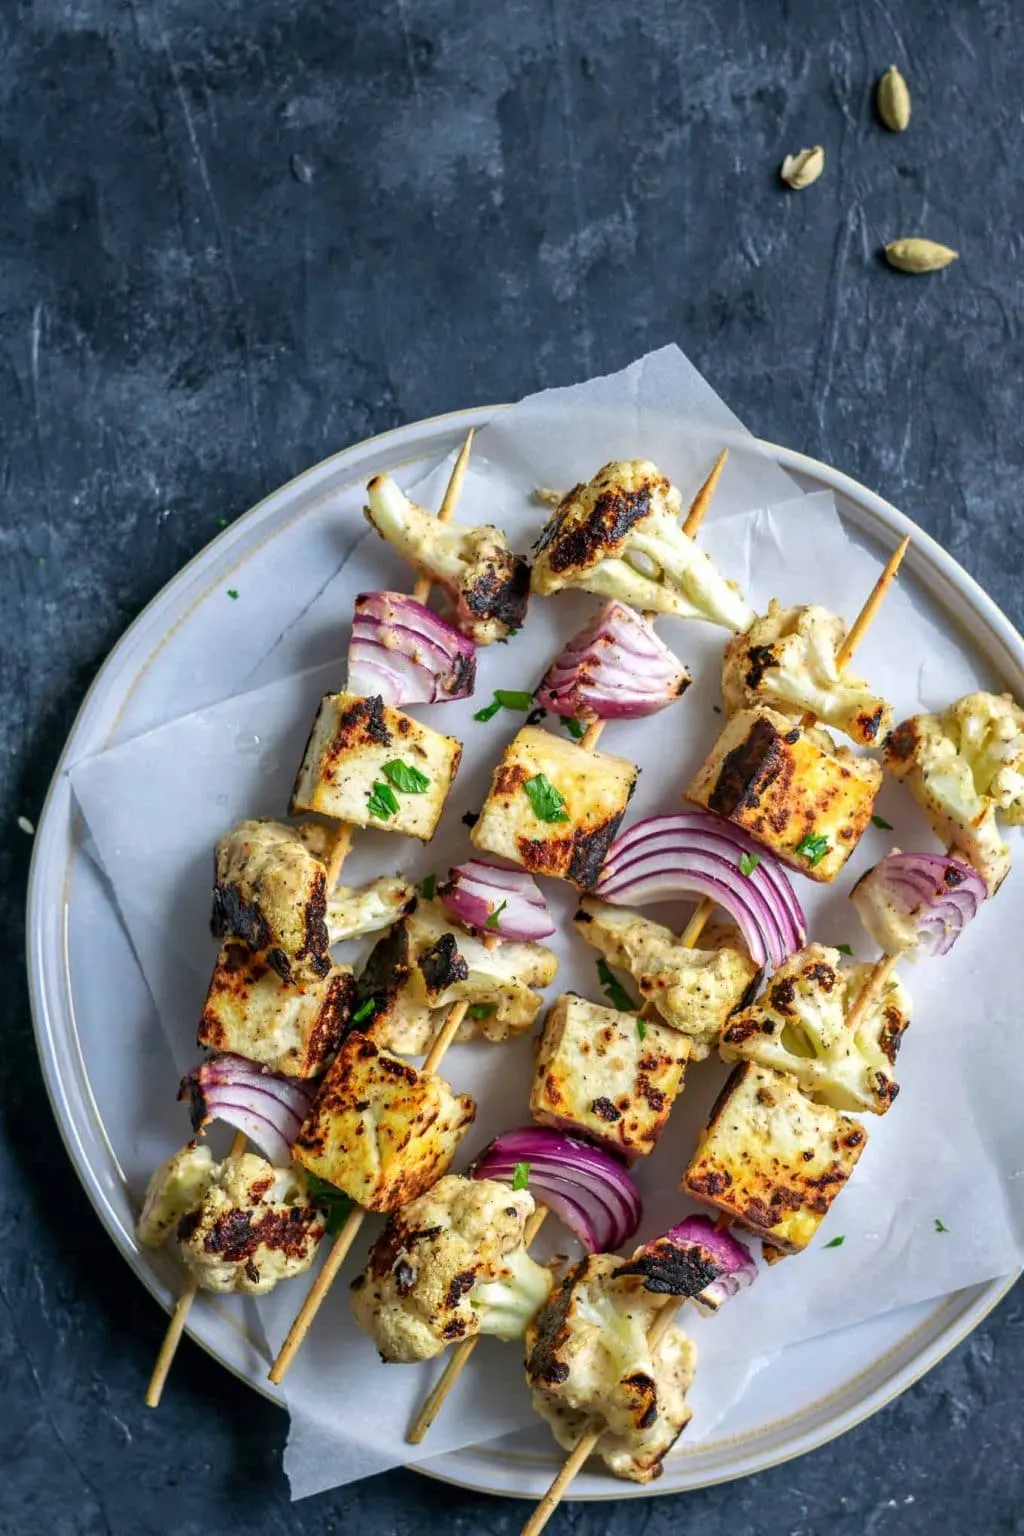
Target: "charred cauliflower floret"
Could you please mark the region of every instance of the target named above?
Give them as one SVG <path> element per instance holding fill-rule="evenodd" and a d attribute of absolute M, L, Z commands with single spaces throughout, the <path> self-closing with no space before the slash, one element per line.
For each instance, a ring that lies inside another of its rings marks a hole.
<path fill-rule="evenodd" d="M 869 1138 L 859 1122 L 827 1106 L 813 1104 L 791 1076 L 748 1061 L 736 1066 L 719 1096 L 685 1173 L 682 1188 L 696 1198 L 715 1207 L 764 1239 L 767 1245 L 783 1253 L 796 1253 L 807 1246 L 854 1168 Z"/>
<path fill-rule="evenodd" d="M 529 1321 L 547 1298 L 553 1282 L 549 1270 L 529 1258 L 524 1245 L 524 1226 L 535 1207 L 527 1191 L 512 1191 L 506 1183 L 449 1175 L 391 1216 L 371 1252 L 365 1271 L 352 1284 L 352 1306 L 357 1322 L 375 1343 L 385 1362 L 406 1363 L 433 1358 L 454 1342 L 483 1332 L 507 1340 L 522 1336 Z"/>
<path fill-rule="evenodd" d="M 325 865 L 311 850 L 299 829 L 271 821 L 243 820 L 217 842 L 215 853 L 215 877 L 211 925 L 216 938 L 237 938 L 256 951 L 265 953 L 268 962 L 285 981 L 302 972 L 325 976 L 330 968 Z"/>
<path fill-rule="evenodd" d="M 431 840 L 462 757 L 461 743 L 384 704 L 380 696 L 363 697 L 342 693 L 323 697 L 313 724 L 291 796 L 290 814 L 318 813 L 346 823 Z"/>
<path fill-rule="evenodd" d="M 463 1041 L 479 1035 L 496 1042 L 530 1030 L 544 1002 L 537 988 L 546 987 L 557 973 L 557 958 L 551 950 L 535 942 L 506 941 L 493 951 L 459 927 L 439 902 L 419 900 L 414 909 L 376 945 L 359 980 L 356 1014 L 364 1004 L 373 1007 L 361 1027 L 387 1048 L 408 1054 L 420 1054 L 435 1034 L 440 1015 L 453 1002 L 465 1000 L 471 1005 L 456 1039 Z"/>
<path fill-rule="evenodd" d="M 740 710 L 731 716 L 687 791 L 687 798 L 735 823 L 789 865 L 816 881 L 829 882 L 836 878 L 867 827 L 883 775 L 879 763 L 837 746 L 825 730 L 804 725 L 767 707 Z"/>
<path fill-rule="evenodd" d="M 942 717 L 943 728 L 956 742 L 960 755 L 969 762 L 977 791 L 992 799 L 1000 816 L 1010 825 L 1024 825 L 1024 711 L 1009 694 L 997 695 L 986 692 L 976 692 L 963 697 L 947 709 Z"/>
<path fill-rule="evenodd" d="M 156 1247 L 174 1232 L 182 1258 L 202 1290 L 266 1294 L 282 1279 L 299 1275 L 311 1265 L 325 1230 L 325 1213 L 312 1202 L 301 1170 L 276 1168 L 252 1152 L 216 1164 L 206 1148 L 185 1147 L 160 1168 L 151 1180 L 138 1230 L 139 1240 Z"/>
<path fill-rule="evenodd" d="M 403 916 L 415 899 L 415 889 L 410 883 L 397 876 L 381 876 L 362 887 L 337 886 L 328 898 L 326 920 L 331 945 L 389 927 Z"/>
<path fill-rule="evenodd" d="M 610 965 L 629 972 L 642 995 L 665 1023 L 689 1038 L 693 1059 L 705 1058 L 733 1011 L 742 1005 L 761 972 L 744 948 L 737 932 L 731 929 L 704 930 L 701 948 L 686 948 L 673 931 L 629 910 L 592 897 L 584 897 L 573 922 L 586 942 L 599 951 Z"/>
<path fill-rule="evenodd" d="M 926 714 L 912 717 L 901 723 L 886 737 L 884 754 L 887 770 L 905 783 L 921 807 L 936 834 L 952 855 L 971 865 L 984 879 L 990 896 L 996 892 L 1010 868 L 1010 850 L 1000 834 L 996 814 L 996 802 L 978 785 L 971 759 L 960 750 L 961 730 L 952 713 L 973 698 L 990 696 L 968 696 L 943 716 Z M 976 753 L 983 782 L 992 783 L 989 760 Z"/>
<path fill-rule="evenodd" d="M 491 525 L 473 526 L 440 522 L 436 516 L 413 503 L 387 474 L 372 478 L 367 487 L 369 505 L 363 510 L 375 531 L 421 573 L 428 576 L 445 593 L 454 625 L 478 645 L 488 645 L 523 625 L 529 594 L 529 567 L 527 561 L 512 551 L 502 530 Z"/>
<path fill-rule="evenodd" d="M 225 944 L 218 957 L 197 1030 L 197 1044 L 214 1051 L 235 1053 L 288 1076 L 307 1078 L 322 1075 L 338 1047 L 354 1008 L 357 985 L 349 967 L 331 965 L 324 976 L 300 976 L 286 983 L 263 955 L 256 954 L 239 942 Z"/>
<path fill-rule="evenodd" d="M 681 495 L 650 461 L 635 460 L 607 463 L 588 484 L 575 486 L 559 503 L 538 542 L 531 580 L 532 590 L 545 595 L 572 586 L 628 603 L 638 609 L 708 620 L 740 633 L 746 630 L 755 615 L 734 584 L 722 577 L 708 556 L 679 526 Z"/>
<path fill-rule="evenodd" d="M 721 1036 L 721 1055 L 725 1061 L 749 1060 L 790 1075 L 812 1100 L 843 1111 L 885 1113 L 900 1091 L 892 1073 L 902 1036 L 910 1021 L 911 1002 L 904 986 L 892 974 L 852 1031 L 846 1022 L 873 968 L 865 964 L 843 965 L 839 951 L 814 943 L 789 958 L 775 973 L 759 1000 L 732 1019 Z"/>
<path fill-rule="evenodd" d="M 670 1327 L 653 1351 L 646 1336 L 659 1311 L 676 1298 L 648 1291 L 638 1277 L 615 1278 L 622 1261 L 611 1255 L 595 1255 L 584 1260 L 568 1273 L 527 1330 L 526 1374 L 535 1408 L 549 1424 L 559 1445 L 573 1450 L 584 1431 L 597 1421 L 605 1427 L 595 1451 L 615 1475 L 645 1484 L 660 1475 L 662 1462 L 692 1416 L 685 1397 L 693 1379 L 696 1348 L 678 1326 Z"/>
<path fill-rule="evenodd" d="M 722 687 L 727 713 L 762 703 L 796 719 L 810 712 L 824 725 L 841 731 L 862 745 L 875 745 L 892 724 L 892 709 L 886 700 L 872 693 L 866 681 L 837 666 L 836 659 L 847 635 L 844 621 L 816 604 L 785 609 L 773 599 L 767 614 L 756 618 L 747 632 L 728 641 L 724 654 Z"/>

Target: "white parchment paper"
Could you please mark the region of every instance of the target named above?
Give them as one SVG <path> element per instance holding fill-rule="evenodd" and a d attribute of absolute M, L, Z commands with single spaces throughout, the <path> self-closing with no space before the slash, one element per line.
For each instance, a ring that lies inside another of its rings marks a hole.
<path fill-rule="evenodd" d="M 1010 1271 L 1024 1260 L 1022 1060 L 1005 1049 L 1019 1009 L 1016 876 L 949 958 L 906 970 L 916 1009 L 898 1067 L 903 1093 L 888 1117 L 869 1120 L 870 1145 L 811 1251 L 772 1269 L 713 1321 L 690 1319 L 703 1357 L 691 1439 L 708 1433 L 762 1361 L 786 1343 Z M 242 815 L 282 815 L 316 700 L 343 682 L 348 615 L 356 592 L 409 579 L 382 543 L 371 535 L 288 634 L 301 636 L 301 656 L 326 663 L 297 675 L 279 646 L 260 670 L 268 685 L 156 729 L 73 769 L 74 788 L 175 1057 L 183 1071 L 195 1059 L 194 1030 L 215 952 L 208 928 L 212 846 L 223 829 Z M 827 494 L 796 496 L 792 480 L 751 450 L 730 414 L 708 415 L 709 393 L 678 353 L 660 353 L 613 379 L 539 396 L 501 415 L 480 434 L 459 518 L 501 520 L 517 547 L 526 548 L 544 517 L 527 495 L 538 482 L 565 487 L 611 457 L 652 456 L 691 496 L 727 438 L 734 449 L 701 542 L 761 612 L 773 595 L 786 602 L 819 601 L 852 619 L 885 558 L 844 529 Z M 385 1369 L 349 1317 L 345 1280 L 357 1271 L 376 1228 L 372 1223 L 286 1382 L 293 1427 L 285 1462 L 296 1496 L 511 1431 L 531 1421 L 517 1349 L 486 1340 L 424 1447 L 405 1445 L 405 1427 L 440 1365 Z M 479 808 L 492 764 L 523 718 L 504 711 L 486 725 L 471 718 L 494 687 L 529 688 L 598 599 L 564 594 L 533 606 L 525 629 L 512 643 L 482 650 L 477 699 L 415 712 L 465 742 L 465 756 L 439 834 L 430 847 L 378 832 L 359 832 L 343 878 L 353 884 L 383 871 L 441 872 L 470 851 L 462 814 Z M 668 619 L 659 630 L 694 672 L 695 684 L 672 710 L 647 721 L 610 726 L 601 747 L 633 757 L 643 768 L 629 820 L 674 807 L 716 734 L 722 630 Z M 881 611 L 856 663 L 892 699 L 899 716 L 993 682 L 980 658 L 931 606 L 908 573 Z M 480 1043 L 455 1047 L 446 1059 L 445 1075 L 478 1099 L 478 1119 L 460 1154 L 460 1167 L 495 1133 L 525 1120 L 532 1047 L 525 1039 L 498 1047 Z M 873 957 L 846 896 L 852 882 L 891 845 L 931 848 L 935 841 L 905 793 L 887 784 L 878 805 L 895 832 L 870 831 L 836 887 L 797 882 L 813 935 Z M 712 1062 L 693 1069 L 658 1149 L 634 1171 L 646 1200 L 642 1236 L 654 1236 L 687 1212 L 678 1181 L 725 1069 Z M 599 999 L 593 955 L 570 930 L 574 894 L 548 881 L 544 891 L 559 918 L 560 973 L 548 996 L 571 987 Z M 279 1344 L 308 1284 L 304 1276 L 257 1303 L 270 1345 Z M 126 1116 L 143 1126 L 148 1101 L 165 1106 L 174 1085 L 146 1080 Z M 686 911 L 663 908 L 664 919 L 681 924 Z M 704 416 L 679 404 L 697 394 Z M 416 492 L 426 502 L 443 477 Z M 564 1233 L 550 1231 L 560 1250 L 570 1247 Z"/>

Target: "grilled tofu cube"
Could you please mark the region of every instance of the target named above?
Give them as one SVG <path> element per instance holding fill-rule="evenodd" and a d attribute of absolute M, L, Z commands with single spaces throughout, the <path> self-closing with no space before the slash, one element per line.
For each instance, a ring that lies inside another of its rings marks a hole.
<path fill-rule="evenodd" d="M 455 1094 L 448 1083 L 437 1074 L 423 1074 L 406 1061 L 382 1049 L 365 1035 L 353 1030 L 341 1046 L 293 1146 L 293 1158 L 306 1169 L 338 1187 L 354 1201 L 368 1210 L 389 1211 L 422 1194 L 449 1169 L 463 1134 L 476 1116 L 473 1098 Z"/>
<path fill-rule="evenodd" d="M 705 1057 L 733 1012 L 745 1002 L 760 974 L 759 968 L 745 951 L 736 930 L 704 930 L 701 948 L 686 948 L 672 930 L 629 910 L 590 896 L 583 899 L 573 923 L 585 941 L 602 954 L 609 964 L 630 973 L 642 995 L 666 1024 L 690 1038 L 693 1058 Z"/>
<path fill-rule="evenodd" d="M 526 726 L 514 737 L 494 771 L 487 798 L 470 837 L 477 848 L 501 855 L 532 871 L 566 879 L 586 890 L 593 885 L 634 789 L 638 771 L 634 764 L 623 758 L 583 750 L 581 746 L 533 726 Z"/>
<path fill-rule="evenodd" d="M 317 812 L 359 827 L 370 827 L 429 840 L 433 836 L 461 758 L 462 744 L 425 726 L 400 711 L 384 705 L 379 696 L 363 697 L 344 693 L 324 696 L 315 719 L 291 797 L 290 813 Z M 401 788 L 411 779 L 420 789 Z"/>
<path fill-rule="evenodd" d="M 717 1207 L 780 1251 L 794 1253 L 806 1247 L 857 1163 L 867 1140 L 867 1133 L 857 1121 L 829 1107 L 813 1105 L 791 1077 L 747 1061 L 734 1069 L 716 1102 L 683 1179 L 682 1188 L 696 1198 Z"/>
<path fill-rule="evenodd" d="M 539 1045 L 530 1100 L 531 1113 L 538 1122 L 567 1131 L 577 1131 L 630 1158 L 650 1154 L 667 1120 L 673 1102 L 682 1087 L 689 1046 L 683 1035 L 653 1020 L 638 1021 L 637 1016 L 590 1002 L 573 993 L 558 998 L 548 1012 Z"/>
<path fill-rule="evenodd" d="M 688 799 L 738 824 L 790 866 L 817 881 L 830 882 L 837 876 L 868 825 L 883 775 L 880 765 L 836 745 L 823 729 L 806 727 L 769 708 L 742 709 L 730 718 L 687 792 Z"/>
<path fill-rule="evenodd" d="M 910 1021 L 910 998 L 897 976 L 889 975 L 881 992 L 867 1008 L 854 1031 L 846 1022 L 873 968 L 866 964 L 843 966 L 838 950 L 814 943 L 787 960 L 775 973 L 759 1000 L 732 1019 L 722 1034 L 721 1055 L 725 1061 L 750 1060 L 789 1074 L 811 1100 L 844 1111 L 885 1113 L 899 1092 L 893 1071 L 902 1036 Z"/>
<path fill-rule="evenodd" d="M 271 965 L 286 982 L 302 972 L 325 976 L 330 967 L 325 865 L 309 848 L 299 829 L 271 821 L 246 820 L 241 822 L 217 842 L 211 927 L 217 938 L 234 937 L 266 955 Z"/>
<path fill-rule="evenodd" d="M 289 1076 L 308 1078 L 322 1075 L 338 1047 L 354 1007 L 356 984 L 350 968 L 334 964 L 325 977 L 301 977 L 289 983 L 282 980 L 264 956 L 255 954 L 242 944 L 232 941 L 219 954 L 199 1023 L 197 1043 L 215 1052 L 233 1052 Z"/>

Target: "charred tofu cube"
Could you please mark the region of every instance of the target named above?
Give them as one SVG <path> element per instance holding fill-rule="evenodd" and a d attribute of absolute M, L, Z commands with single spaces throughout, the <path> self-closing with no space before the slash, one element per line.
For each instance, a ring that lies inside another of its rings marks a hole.
<path fill-rule="evenodd" d="M 869 821 L 882 778 L 881 765 L 836 746 L 826 732 L 816 727 L 808 728 L 768 708 L 741 709 L 730 718 L 687 792 L 687 798 L 739 825 L 789 865 L 820 883 L 834 880 L 858 842 Z"/>
<path fill-rule="evenodd" d="M 689 1045 L 682 1035 L 653 1020 L 640 1020 L 634 1015 L 592 1003 L 574 994 L 558 997 L 548 1013 L 539 1045 L 530 1102 L 531 1113 L 538 1122 L 570 1132 L 577 1131 L 630 1158 L 650 1154 L 667 1120 L 673 1103 L 682 1086 Z"/>
<path fill-rule="evenodd" d="M 293 1146 L 293 1158 L 311 1172 L 340 1188 L 356 1203 L 369 1210 L 390 1211 L 421 1194 L 449 1169 L 463 1135 L 475 1117 L 475 1102 L 467 1095 L 457 1095 L 439 1075 L 422 1073 L 406 1061 L 382 1049 L 362 1033 L 352 1032 L 341 1046 Z"/>
<path fill-rule="evenodd" d="M 590 751 L 536 727 L 526 726 L 514 737 L 493 773 L 489 792 L 470 837 L 477 848 L 511 859 L 532 872 L 567 879 L 583 890 L 592 887 L 635 787 L 638 769 L 626 759 Z"/>
<path fill-rule="evenodd" d="M 429 840 L 434 834 L 461 757 L 462 745 L 383 703 L 379 695 L 366 698 L 344 693 L 324 696 L 315 719 L 292 794 L 290 813 L 317 812 L 359 827 L 371 827 Z"/>
<path fill-rule="evenodd" d="M 718 1098 L 685 1174 L 682 1188 L 699 1200 L 715 1206 L 782 1252 L 795 1253 L 806 1247 L 858 1161 L 868 1137 L 859 1122 L 827 1106 L 814 1105 L 788 1075 L 747 1062 L 735 1068 Z"/>
<path fill-rule="evenodd" d="M 330 967 L 325 864 L 312 852 L 298 829 L 270 821 L 244 820 L 218 841 L 215 853 L 214 901 L 211 925 L 216 938 L 237 938 L 256 951 L 265 952 L 269 963 L 285 981 L 302 972 L 325 976 Z"/>
<path fill-rule="evenodd" d="M 324 977 L 310 976 L 285 983 L 264 957 L 237 943 L 228 943 L 220 952 L 200 1019 L 197 1044 L 213 1051 L 238 1054 L 289 1076 L 307 1078 L 322 1075 L 338 1047 L 353 1009 L 356 987 L 350 968 L 334 965 Z"/>

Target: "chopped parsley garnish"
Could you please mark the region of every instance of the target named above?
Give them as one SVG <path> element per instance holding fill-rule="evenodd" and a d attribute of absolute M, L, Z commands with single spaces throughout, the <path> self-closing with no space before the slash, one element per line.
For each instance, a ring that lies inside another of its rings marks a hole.
<path fill-rule="evenodd" d="M 239 593 L 237 589 L 232 588 L 227 590 L 227 594 L 230 599 L 235 600 L 239 599 Z"/>
<path fill-rule="evenodd" d="M 852 947 L 848 944 L 837 944 L 835 947 L 839 953 L 852 957 L 853 953 Z"/>
<path fill-rule="evenodd" d="M 493 718 L 501 708 L 528 712 L 534 708 L 534 695 L 528 691 L 496 689 L 491 703 L 474 714 L 474 720 L 481 722 L 485 722 Z"/>
<path fill-rule="evenodd" d="M 739 864 L 740 871 L 743 876 L 748 877 L 751 875 L 761 862 L 760 856 L 755 853 L 743 852 L 740 857 Z"/>
<path fill-rule="evenodd" d="M 839 1235 L 828 1242 L 823 1246 L 827 1249 L 837 1248 L 842 1246 L 845 1240 L 844 1235 Z"/>
<path fill-rule="evenodd" d="M 437 875 L 432 873 L 425 876 L 420 883 L 418 888 L 420 893 L 425 899 L 429 900 L 433 899 L 436 894 L 437 884 Z"/>
<path fill-rule="evenodd" d="M 227 527 L 229 521 L 225 518 L 217 518 L 217 526 L 222 529 Z"/>
<path fill-rule="evenodd" d="M 826 855 L 830 847 L 828 839 L 822 834 L 809 834 L 805 835 L 797 845 L 795 851 L 799 855 L 805 856 L 812 867 L 816 867 Z"/>
<path fill-rule="evenodd" d="M 511 1186 L 513 1191 L 526 1189 L 528 1185 L 530 1170 L 530 1166 L 529 1162 L 522 1161 L 515 1164 Z"/>
<path fill-rule="evenodd" d="M 888 823 L 884 818 L 877 814 L 873 814 L 871 820 L 874 826 L 884 830 L 893 830 L 892 824 Z"/>
<path fill-rule="evenodd" d="M 507 899 L 502 901 L 498 907 L 490 913 L 485 922 L 485 928 L 494 931 L 498 930 L 499 926 L 499 919 L 502 912 L 506 909 L 508 903 Z"/>
<path fill-rule="evenodd" d="M 948 1233 L 950 1229 L 938 1218 L 935 1218 L 935 1229 L 936 1233 Z"/>
<path fill-rule="evenodd" d="M 597 959 L 596 964 L 599 981 L 606 996 L 616 1009 L 623 1012 L 635 1012 L 637 1005 L 627 990 L 615 976 L 605 959 L 602 957 Z"/>
<path fill-rule="evenodd" d="M 368 797 L 368 808 L 371 815 L 385 821 L 399 812 L 399 803 L 393 790 L 388 783 L 381 781 L 375 781 Z"/>
<path fill-rule="evenodd" d="M 581 740 L 585 734 L 586 728 L 580 720 L 574 717 L 563 717 L 563 723 L 571 736 L 577 741 Z"/>
<path fill-rule="evenodd" d="M 377 1010 L 376 1001 L 372 996 L 362 1002 L 352 1015 L 351 1022 L 355 1025 L 361 1024 L 374 1016 Z"/>
<path fill-rule="evenodd" d="M 412 794 L 423 794 L 430 786 L 430 779 L 413 766 L 399 760 L 393 760 L 383 766 L 382 772 L 394 787 L 403 793 Z"/>
<path fill-rule="evenodd" d="M 349 1196 L 332 1184 L 313 1173 L 307 1173 L 306 1178 L 309 1192 L 315 1203 L 326 1211 L 327 1219 L 325 1231 L 329 1235 L 335 1235 L 340 1231 L 352 1209 L 352 1202 Z"/>
<path fill-rule="evenodd" d="M 467 1011 L 470 1018 L 474 1020 L 481 1020 L 492 1016 L 497 1010 L 497 1005 L 493 1004 L 479 1003 L 470 1006 Z"/>
<path fill-rule="evenodd" d="M 641 1041 L 645 1040 L 648 1032 L 647 1022 L 641 1017 L 637 1017 L 636 1022 L 637 1032 L 638 1036 Z"/>
<path fill-rule="evenodd" d="M 544 774 L 540 773 L 524 782 L 523 788 L 531 803 L 535 816 L 542 821 L 552 823 L 568 821 L 570 818 L 565 808 L 566 804 L 563 796 Z"/>

